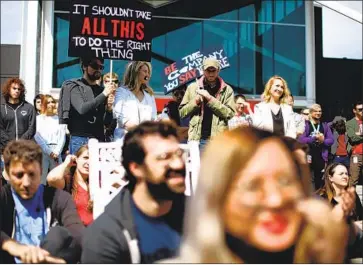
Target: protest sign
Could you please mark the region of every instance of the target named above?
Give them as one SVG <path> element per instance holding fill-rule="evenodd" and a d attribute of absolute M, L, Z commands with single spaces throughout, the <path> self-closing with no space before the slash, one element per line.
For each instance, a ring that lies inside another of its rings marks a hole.
<path fill-rule="evenodd" d="M 105 0 L 99 1 L 91 0 L 71 0 L 70 11 L 70 19 L 69 46 L 68 55 L 74 57 L 88 56 L 104 58 L 105 59 L 143 61 L 151 61 L 151 48 L 152 34 L 151 30 L 152 14 L 150 8 L 146 5 L 141 5 L 140 2 L 132 0 L 123 0 L 115 1 Z"/>
<path fill-rule="evenodd" d="M 189 54 L 185 56 L 180 60 L 164 68 L 163 77 L 164 89 L 164 93 L 167 94 L 171 92 L 175 89 L 182 85 L 194 80 L 203 74 L 203 70 L 202 67 L 204 59 L 210 57 L 217 59 L 220 62 L 221 70 L 230 66 L 228 58 L 223 48 L 211 48 L 204 51 L 197 51 L 193 53 Z"/>

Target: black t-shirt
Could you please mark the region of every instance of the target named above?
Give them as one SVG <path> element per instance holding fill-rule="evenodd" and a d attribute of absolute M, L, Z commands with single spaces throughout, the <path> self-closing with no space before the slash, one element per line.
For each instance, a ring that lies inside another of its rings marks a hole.
<path fill-rule="evenodd" d="M 271 111 L 272 116 L 273 120 L 273 132 L 278 135 L 280 136 L 284 136 L 285 132 L 284 131 L 284 122 L 281 107 L 276 115 Z"/>
<path fill-rule="evenodd" d="M 208 106 L 206 102 L 204 101 L 203 100 L 203 105 L 204 111 L 202 123 L 201 134 L 201 139 L 206 140 L 210 138 L 212 126 L 213 112 Z M 220 88 L 220 83 L 218 78 L 216 84 L 212 89 L 208 83 L 204 82 L 204 88 L 208 91 L 211 96 L 215 97 L 216 93 L 217 93 L 219 88 Z"/>
<path fill-rule="evenodd" d="M 14 109 L 14 110 L 20 105 L 21 105 L 22 102 L 19 102 L 14 104 L 7 102 L 7 106 L 8 105 Z"/>

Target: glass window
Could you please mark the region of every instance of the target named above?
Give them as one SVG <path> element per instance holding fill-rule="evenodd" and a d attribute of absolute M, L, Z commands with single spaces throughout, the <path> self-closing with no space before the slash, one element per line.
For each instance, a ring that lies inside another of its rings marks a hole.
<path fill-rule="evenodd" d="M 213 19 L 224 20 L 231 20 L 231 22 L 228 21 L 203 21 L 203 48 L 208 49 L 211 47 L 223 47 L 228 58 L 229 63 L 230 67 L 221 70 L 220 75 L 228 84 L 235 88 L 239 87 L 238 80 L 238 63 L 239 55 L 237 47 L 238 45 L 238 30 L 239 24 L 236 22 L 232 22 L 238 20 L 238 10 L 234 10 L 234 11 L 226 13 L 213 17 Z"/>
<path fill-rule="evenodd" d="M 256 53 L 258 53 L 258 50 L 256 46 L 256 24 L 252 23 L 239 23 L 239 69 L 238 73 L 239 81 L 239 93 L 246 94 L 256 94 Z M 255 21 L 255 5 L 250 5 L 239 9 L 239 18 L 244 21 Z"/>
<path fill-rule="evenodd" d="M 166 66 L 190 53 L 203 49 L 220 46 L 224 48 L 229 58 L 230 67 L 221 71 L 221 77 L 239 93 L 257 96 L 261 94 L 268 79 L 275 74 L 280 75 L 286 79 L 293 95 L 306 97 L 305 78 L 305 19 L 304 0 L 268 1 L 257 0 L 246 3 L 242 1 L 228 1 L 221 7 L 210 5 L 204 6 L 203 10 L 197 10 L 192 6 L 184 4 L 188 0 L 180 0 L 165 6 L 154 9 L 154 37 L 152 43 L 152 57 L 153 75 L 149 83 L 157 95 L 163 95 L 164 91 L 162 77 L 163 71 Z M 78 58 L 68 57 L 68 46 L 69 14 L 55 13 L 54 54 L 54 74 L 53 81 L 54 87 L 60 87 L 65 80 L 82 76 Z M 121 80 L 127 61 L 113 61 L 113 68 Z M 109 68 L 109 60 L 105 60 L 105 66 L 106 72 Z M 66 5 L 58 5 L 61 10 Z"/>

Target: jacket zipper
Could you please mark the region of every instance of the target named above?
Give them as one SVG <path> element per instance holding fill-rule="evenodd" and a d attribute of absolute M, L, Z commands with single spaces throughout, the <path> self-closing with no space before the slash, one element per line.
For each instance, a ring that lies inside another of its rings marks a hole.
<path fill-rule="evenodd" d="M 16 133 L 16 140 L 18 140 L 18 126 L 17 115 L 17 111 L 18 109 L 22 104 L 18 106 L 14 111 L 15 119 Z"/>

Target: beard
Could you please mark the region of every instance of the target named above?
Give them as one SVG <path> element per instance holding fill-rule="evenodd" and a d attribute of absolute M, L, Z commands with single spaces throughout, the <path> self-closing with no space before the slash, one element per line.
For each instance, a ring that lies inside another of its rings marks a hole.
<path fill-rule="evenodd" d="M 159 184 L 150 183 L 147 179 L 146 182 L 148 189 L 150 193 L 153 198 L 159 201 L 173 200 L 175 199 L 183 193 L 177 193 L 170 189 L 166 182 L 161 183 Z M 169 168 L 165 174 L 165 179 L 167 180 L 173 174 L 178 174 L 184 177 L 185 179 L 186 171 L 185 167 L 182 169 L 178 170 L 174 170 Z"/>
<path fill-rule="evenodd" d="M 97 71 L 96 70 L 93 74 L 89 74 L 87 71 L 87 74 L 88 78 L 93 81 L 99 80 L 101 76 L 101 72 Z"/>

